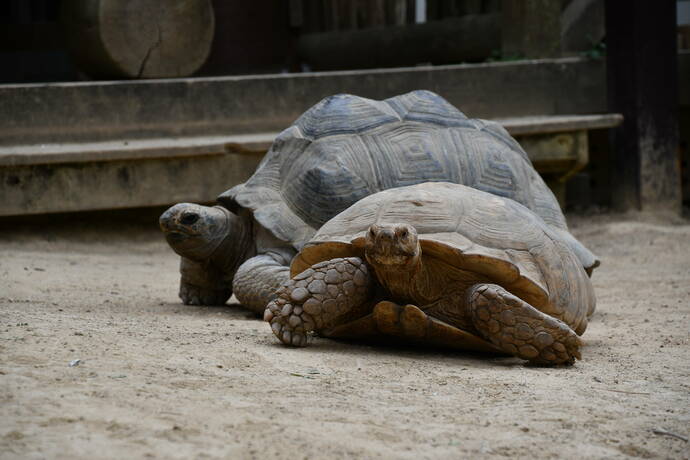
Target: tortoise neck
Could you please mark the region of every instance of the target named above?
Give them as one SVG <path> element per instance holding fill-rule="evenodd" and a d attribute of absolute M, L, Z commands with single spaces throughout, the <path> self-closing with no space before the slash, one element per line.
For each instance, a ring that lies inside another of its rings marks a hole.
<path fill-rule="evenodd" d="M 226 233 L 214 251 L 211 257 L 211 263 L 223 272 L 226 280 L 231 282 L 239 266 L 249 258 L 255 255 L 256 251 L 255 245 L 253 239 L 253 230 L 252 221 L 248 214 L 244 213 L 235 214 L 221 206 L 216 206 L 226 214 L 228 225 Z"/>
<path fill-rule="evenodd" d="M 381 284 L 385 287 L 394 299 L 406 303 L 413 302 L 418 303 L 426 301 L 423 294 L 424 287 L 428 285 L 428 274 L 422 262 L 421 254 L 417 261 L 411 266 L 402 269 L 398 267 L 387 265 L 374 265 L 373 267 Z"/>

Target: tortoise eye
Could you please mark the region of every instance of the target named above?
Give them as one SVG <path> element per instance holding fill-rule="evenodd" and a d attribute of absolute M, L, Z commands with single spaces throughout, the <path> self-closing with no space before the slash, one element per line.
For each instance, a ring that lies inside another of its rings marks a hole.
<path fill-rule="evenodd" d="M 399 231 L 399 236 L 402 238 L 406 238 L 408 235 L 408 230 L 405 228 L 404 228 Z"/>
<path fill-rule="evenodd" d="M 369 228 L 368 235 L 372 238 L 374 238 L 376 235 L 376 230 L 374 226 L 372 226 Z"/>
<path fill-rule="evenodd" d="M 194 223 L 199 219 L 199 215 L 195 213 L 188 213 L 183 216 L 181 220 L 181 223 L 185 225 L 190 225 Z"/>

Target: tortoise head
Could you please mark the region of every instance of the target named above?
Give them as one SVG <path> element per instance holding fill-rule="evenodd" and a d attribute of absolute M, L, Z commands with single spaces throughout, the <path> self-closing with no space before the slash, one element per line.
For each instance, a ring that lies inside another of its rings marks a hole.
<path fill-rule="evenodd" d="M 241 218 L 228 210 L 220 206 L 209 207 L 190 203 L 178 203 L 167 210 L 159 217 L 159 223 L 168 243 L 177 254 L 192 260 L 201 262 L 209 260 L 215 251 L 224 241 Z"/>
<path fill-rule="evenodd" d="M 416 229 L 412 225 L 399 223 L 381 225 L 375 224 L 369 227 L 365 239 L 365 256 L 368 262 L 374 266 L 385 267 L 393 269 L 414 269 L 421 258 L 421 250 Z"/>

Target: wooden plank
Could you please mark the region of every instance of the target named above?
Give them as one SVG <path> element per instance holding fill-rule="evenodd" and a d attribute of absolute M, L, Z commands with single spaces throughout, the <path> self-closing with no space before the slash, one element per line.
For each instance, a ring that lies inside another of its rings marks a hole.
<path fill-rule="evenodd" d="M 304 35 L 299 40 L 298 50 L 300 57 L 314 69 L 319 70 L 354 69 L 409 66 L 421 63 L 446 64 L 456 62 L 476 62 L 486 60 L 500 45 L 500 15 L 468 15 L 420 24 L 400 26 L 372 27 L 360 30 L 343 31 Z"/>

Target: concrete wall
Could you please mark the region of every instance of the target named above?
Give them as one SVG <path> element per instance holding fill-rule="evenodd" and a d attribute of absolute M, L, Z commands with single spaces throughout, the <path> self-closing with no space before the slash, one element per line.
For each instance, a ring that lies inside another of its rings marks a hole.
<path fill-rule="evenodd" d="M 418 89 L 427 89 L 439 93 L 471 117 L 504 118 L 514 116 L 593 113 L 606 111 L 604 62 L 577 58 L 567 58 L 546 61 L 530 61 L 376 70 L 254 76 L 114 82 L 7 85 L 0 86 L 0 145 L 32 144 L 192 135 L 241 134 L 283 130 L 304 111 L 323 97 L 336 93 L 349 93 L 380 99 Z"/>

